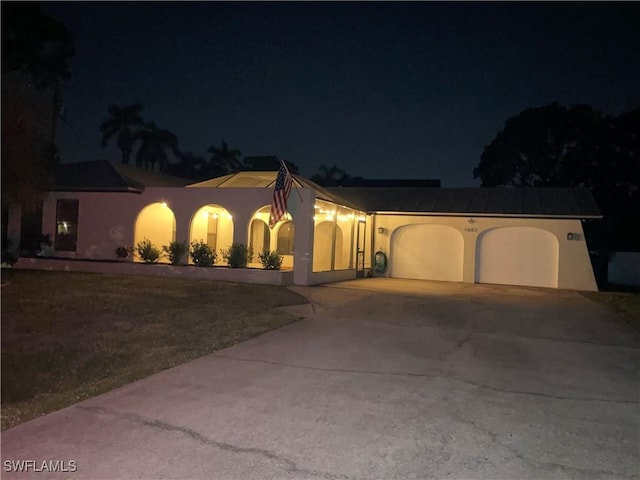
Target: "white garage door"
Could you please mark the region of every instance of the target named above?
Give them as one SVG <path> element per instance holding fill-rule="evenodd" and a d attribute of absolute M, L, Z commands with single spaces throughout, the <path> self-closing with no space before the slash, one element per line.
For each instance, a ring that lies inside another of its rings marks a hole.
<path fill-rule="evenodd" d="M 401 227 L 394 232 L 391 243 L 390 258 L 390 276 L 398 278 L 451 281 L 462 281 L 463 273 L 463 252 L 464 248 L 462 234 L 454 228 L 440 225 L 429 225 L 421 224 Z"/>
<path fill-rule="evenodd" d="M 528 227 L 507 227 L 493 229 L 483 233 L 478 237 L 476 253 L 477 257 L 476 270 L 476 282 L 483 283 L 535 286 L 557 288 L 558 276 L 559 245 L 555 236 L 549 232 L 541 229 Z"/>

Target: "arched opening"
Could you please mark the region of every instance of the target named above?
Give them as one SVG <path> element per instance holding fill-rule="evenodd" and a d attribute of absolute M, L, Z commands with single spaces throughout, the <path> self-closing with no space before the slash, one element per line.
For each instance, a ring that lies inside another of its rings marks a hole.
<path fill-rule="evenodd" d="M 249 245 L 252 251 L 252 263 L 259 263 L 259 254 L 265 251 L 270 251 L 270 231 L 268 225 L 262 220 L 258 218 L 254 218 L 251 222 L 249 235 L 250 235 Z"/>
<path fill-rule="evenodd" d="M 278 254 L 283 255 L 294 255 L 294 237 L 295 231 L 294 226 L 292 221 L 285 221 L 278 227 L 277 234 L 277 238 L 276 249 Z"/>
<path fill-rule="evenodd" d="M 265 205 L 257 210 L 251 218 L 249 226 L 249 235 L 248 244 L 252 250 L 252 260 L 249 265 L 256 268 L 261 268 L 261 264 L 258 255 L 266 250 L 275 250 L 283 257 L 282 268 L 287 269 L 293 268 L 294 258 L 294 244 L 295 230 L 293 224 L 291 215 L 287 212 L 282 220 L 270 229 L 268 225 L 270 214 L 270 205 Z"/>
<path fill-rule="evenodd" d="M 167 204 L 158 202 L 148 205 L 141 210 L 136 219 L 134 231 L 134 246 L 145 239 L 149 240 L 159 249 L 175 240 L 176 230 L 176 222 L 174 213 Z M 133 259 L 140 260 L 135 253 Z"/>
<path fill-rule="evenodd" d="M 217 254 L 216 263 L 225 263 L 219 251 L 227 248 L 233 243 L 233 218 L 226 209 L 218 205 L 212 204 L 208 204 L 197 210 L 191 221 L 189 242 L 202 241 L 209 245 Z"/>
<path fill-rule="evenodd" d="M 315 225 L 314 234 L 313 263 L 313 272 L 328 271 L 332 269 L 332 245 L 334 234 L 334 221 L 323 221 Z"/>

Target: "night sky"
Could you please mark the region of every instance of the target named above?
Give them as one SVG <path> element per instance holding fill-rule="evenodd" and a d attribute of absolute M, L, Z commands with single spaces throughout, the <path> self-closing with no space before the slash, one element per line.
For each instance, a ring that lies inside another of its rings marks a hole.
<path fill-rule="evenodd" d="M 336 164 L 351 174 L 371 178 L 440 178 L 446 187 L 478 186 L 471 173 L 485 147 L 503 127 L 505 120 L 525 109 L 557 101 L 566 105 L 584 103 L 611 115 L 640 107 L 640 3 L 634 3 L 310 3 L 117 3 L 85 2 L 79 3 L 44 3 L 44 11 L 65 24 L 75 35 L 76 56 L 72 59 L 71 78 L 64 86 L 64 117 L 58 136 L 63 161 L 120 160 L 120 153 L 114 146 L 101 150 L 99 124 L 106 118 L 108 104 L 143 103 L 143 118 L 176 133 L 182 150 L 206 156 L 206 148 L 225 139 L 230 147 L 240 149 L 243 155 L 275 155 L 298 164 L 303 175 L 311 176 L 321 164 Z"/>

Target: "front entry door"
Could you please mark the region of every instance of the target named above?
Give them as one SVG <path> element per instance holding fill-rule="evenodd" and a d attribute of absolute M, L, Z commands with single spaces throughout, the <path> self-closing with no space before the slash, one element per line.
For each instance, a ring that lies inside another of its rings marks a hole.
<path fill-rule="evenodd" d="M 365 221 L 357 221 L 357 240 L 356 263 L 356 278 L 364 278 L 365 262 Z"/>

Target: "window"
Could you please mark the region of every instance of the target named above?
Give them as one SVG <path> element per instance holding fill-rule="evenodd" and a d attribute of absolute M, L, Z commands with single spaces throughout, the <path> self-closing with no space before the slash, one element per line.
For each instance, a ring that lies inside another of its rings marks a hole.
<path fill-rule="evenodd" d="M 293 255 L 294 251 L 294 226 L 291 221 L 287 221 L 282 224 L 278 230 L 277 239 L 277 253 L 280 255 Z"/>
<path fill-rule="evenodd" d="M 57 201 L 56 226 L 56 230 L 55 249 L 59 251 L 76 251 L 77 243 L 77 233 L 78 221 L 79 201 L 76 199 L 61 199 Z"/>

